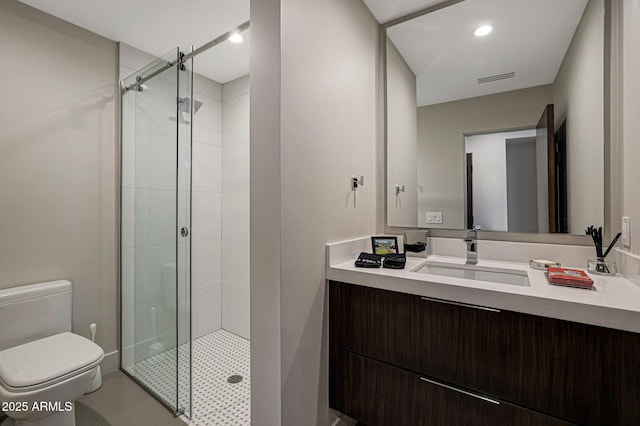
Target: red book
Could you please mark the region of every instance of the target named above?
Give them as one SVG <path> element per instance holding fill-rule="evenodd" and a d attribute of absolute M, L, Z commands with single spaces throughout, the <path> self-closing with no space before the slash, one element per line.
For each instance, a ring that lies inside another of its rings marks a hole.
<path fill-rule="evenodd" d="M 550 284 L 571 286 L 583 288 L 592 288 L 594 283 L 592 279 L 582 270 L 558 267 L 549 267 L 547 271 L 547 278 Z"/>

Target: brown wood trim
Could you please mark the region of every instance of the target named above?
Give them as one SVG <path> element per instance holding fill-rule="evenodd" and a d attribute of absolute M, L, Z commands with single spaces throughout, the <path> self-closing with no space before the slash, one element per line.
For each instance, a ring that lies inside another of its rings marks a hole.
<path fill-rule="evenodd" d="M 341 408 L 338 406 L 339 400 L 338 371 L 339 370 L 338 359 L 338 345 L 337 341 L 339 334 L 339 288 L 340 284 L 336 282 L 330 281 L 329 284 L 329 404 L 330 408 L 339 410 Z"/>
<path fill-rule="evenodd" d="M 537 138 L 542 138 L 546 139 L 547 153 L 547 174 L 548 196 L 548 215 L 549 233 L 557 233 L 556 212 L 556 158 L 555 153 L 554 122 L 554 104 L 548 104 L 542 114 L 536 128 Z"/>
<path fill-rule="evenodd" d="M 467 229 L 473 229 L 474 224 L 473 205 L 473 153 L 467 153 L 466 156 L 466 213 Z"/>

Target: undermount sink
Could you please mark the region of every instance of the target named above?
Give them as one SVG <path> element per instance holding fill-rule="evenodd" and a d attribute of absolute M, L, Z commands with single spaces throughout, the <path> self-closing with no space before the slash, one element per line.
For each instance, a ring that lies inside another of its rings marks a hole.
<path fill-rule="evenodd" d="M 512 285 L 521 286 L 531 286 L 526 271 L 513 270 L 509 270 L 497 268 L 481 267 L 474 265 L 462 265 L 435 263 L 428 262 L 416 271 L 416 272 L 450 277 Z"/>

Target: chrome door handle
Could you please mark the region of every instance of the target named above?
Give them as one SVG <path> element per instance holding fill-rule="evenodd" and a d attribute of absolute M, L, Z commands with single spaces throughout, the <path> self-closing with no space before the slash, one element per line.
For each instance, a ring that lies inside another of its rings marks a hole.
<path fill-rule="evenodd" d="M 421 299 L 427 301 L 447 304 L 456 306 L 472 308 L 487 311 L 499 313 L 502 312 L 498 309 L 464 303 L 445 300 L 422 296 Z"/>
<path fill-rule="evenodd" d="M 500 405 L 500 402 L 496 400 L 464 390 L 438 382 L 439 381 L 432 380 L 424 377 L 420 377 L 420 380 L 457 392 L 488 402 L 498 405 Z"/>

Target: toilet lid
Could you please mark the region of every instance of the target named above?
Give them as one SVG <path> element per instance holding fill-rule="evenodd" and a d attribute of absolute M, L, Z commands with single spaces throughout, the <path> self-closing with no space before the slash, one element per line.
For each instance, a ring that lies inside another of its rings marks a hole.
<path fill-rule="evenodd" d="M 0 351 L 0 382 L 10 388 L 17 389 L 31 387 L 44 384 L 71 376 L 70 374 L 79 370 L 84 370 L 102 361 L 104 353 L 100 347 L 91 341 L 81 336 L 69 332 L 65 332 Z"/>

